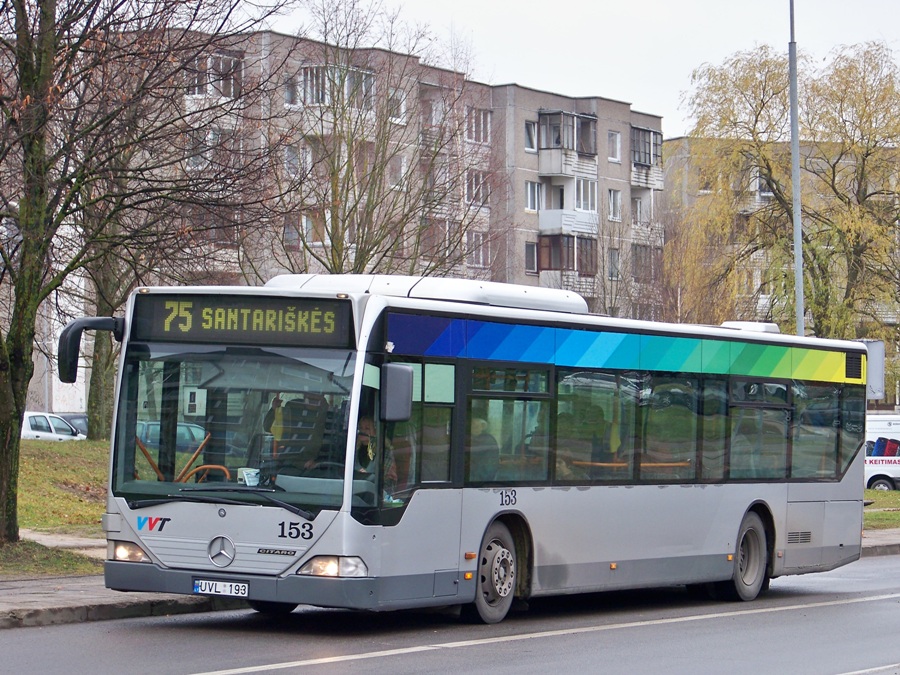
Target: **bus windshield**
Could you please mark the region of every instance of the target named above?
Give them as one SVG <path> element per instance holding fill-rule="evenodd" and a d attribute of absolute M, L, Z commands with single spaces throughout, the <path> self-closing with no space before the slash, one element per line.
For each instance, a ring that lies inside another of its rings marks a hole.
<path fill-rule="evenodd" d="M 131 344 L 123 368 L 114 450 L 112 490 L 117 497 L 125 498 L 133 508 L 177 500 L 283 504 L 313 514 L 324 508 L 339 508 L 342 500 L 349 405 L 356 352 L 334 349 L 244 348 L 195 345 Z"/>

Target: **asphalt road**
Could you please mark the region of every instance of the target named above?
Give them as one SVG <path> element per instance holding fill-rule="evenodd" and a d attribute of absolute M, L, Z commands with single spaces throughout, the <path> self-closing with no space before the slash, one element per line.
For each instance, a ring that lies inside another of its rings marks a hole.
<path fill-rule="evenodd" d="M 596 672 L 609 673 L 764 673 L 821 674 L 900 673 L 900 555 L 871 557 L 832 572 L 774 580 L 769 593 L 753 603 L 725 603 L 693 599 L 682 589 L 663 589 L 540 600 L 496 626 L 462 625 L 451 611 L 377 614 L 302 608 L 278 622 L 246 610 L 182 616 L 133 619 L 0 631 L 0 671 L 20 673 L 141 673 L 168 674 L 292 672 L 335 673 L 354 672 L 402 674 L 461 672 L 508 673 Z"/>

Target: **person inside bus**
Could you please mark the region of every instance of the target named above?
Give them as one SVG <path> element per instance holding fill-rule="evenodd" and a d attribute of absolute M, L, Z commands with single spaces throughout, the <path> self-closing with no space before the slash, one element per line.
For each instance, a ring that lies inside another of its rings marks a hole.
<path fill-rule="evenodd" d="M 495 438 L 487 430 L 489 425 L 485 419 L 478 417 L 472 417 L 469 444 L 466 450 L 466 479 L 475 482 L 481 482 L 494 480 L 499 466 L 499 446 Z"/>
<path fill-rule="evenodd" d="M 377 474 L 380 461 L 383 478 L 383 490 L 388 496 L 395 492 L 397 481 L 397 475 L 392 446 L 386 438 L 381 446 L 384 451 L 379 451 L 379 441 L 373 416 L 365 413 L 359 420 L 357 432 L 357 441 L 355 457 L 355 470 L 374 478 Z"/>
<path fill-rule="evenodd" d="M 284 428 L 283 409 L 280 393 L 276 393 L 272 401 L 269 409 L 266 413 L 263 420 L 263 429 L 268 433 L 272 433 L 276 441 L 280 441 L 283 436 Z"/>

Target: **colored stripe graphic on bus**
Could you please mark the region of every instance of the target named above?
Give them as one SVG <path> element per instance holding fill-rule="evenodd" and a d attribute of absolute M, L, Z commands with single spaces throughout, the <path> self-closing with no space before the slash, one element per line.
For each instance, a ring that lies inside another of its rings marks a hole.
<path fill-rule="evenodd" d="M 390 314 L 388 322 L 388 338 L 394 345 L 393 354 L 538 363 L 552 363 L 559 366 L 624 370 L 687 372 L 804 379 L 826 382 L 848 382 L 863 383 L 861 379 L 846 378 L 844 353 L 787 346 L 700 338 L 637 334 L 499 323 L 478 320 L 398 314 Z"/>

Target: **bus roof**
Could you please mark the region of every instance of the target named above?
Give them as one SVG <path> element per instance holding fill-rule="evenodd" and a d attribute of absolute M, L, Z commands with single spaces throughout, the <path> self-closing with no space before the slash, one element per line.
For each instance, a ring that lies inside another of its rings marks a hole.
<path fill-rule="evenodd" d="M 588 307 L 584 298 L 572 291 L 467 279 L 389 275 L 353 275 L 292 274 L 276 276 L 264 285 L 269 288 L 338 293 L 368 293 L 374 295 L 420 299 L 452 301 L 500 307 L 543 310 L 576 314 L 588 314 Z"/>

